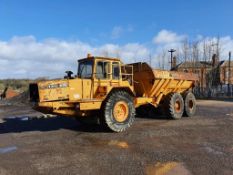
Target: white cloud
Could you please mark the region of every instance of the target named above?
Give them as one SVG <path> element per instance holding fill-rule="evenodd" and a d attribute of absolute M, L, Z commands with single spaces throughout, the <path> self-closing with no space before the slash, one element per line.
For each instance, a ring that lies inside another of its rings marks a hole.
<path fill-rule="evenodd" d="M 162 30 L 153 38 L 153 42 L 156 44 L 162 44 L 175 43 L 180 42 L 186 38 L 186 35 L 179 35 L 174 32 L 166 30 Z"/>
<path fill-rule="evenodd" d="M 136 58 L 147 57 L 149 51 L 144 45 L 136 43 L 132 43 L 124 45 L 108 44 L 101 45 L 96 47 L 84 42 L 78 41 L 68 41 L 53 39 L 48 39 L 41 41 L 37 41 L 35 37 L 31 36 L 26 36 L 22 37 L 14 37 L 8 41 L 0 41 L 0 79 L 5 78 L 34 78 L 43 76 L 54 77 L 62 77 L 67 69 L 76 72 L 77 68 L 77 64 L 76 60 L 82 58 L 86 57 L 87 53 L 91 53 L 93 55 L 115 57 L 122 57 L 124 62 L 127 63 L 133 62 Z"/>
<path fill-rule="evenodd" d="M 161 64 L 166 64 L 162 67 L 169 69 L 170 67 L 170 63 L 169 65 L 170 59 L 170 53 L 168 53 L 168 50 L 173 49 L 177 50 L 176 51 L 175 55 L 179 53 L 182 49 L 183 41 L 188 37 L 184 34 L 180 35 L 172 31 L 167 30 L 163 29 L 154 36 L 152 41 L 155 46 L 154 57 L 158 58 L 157 59 L 156 61 L 152 60 L 155 64 L 159 64 L 161 67 Z"/>
<path fill-rule="evenodd" d="M 229 37 L 231 36 L 227 36 L 225 37 L 220 38 L 220 45 L 222 53 L 222 58 L 226 59 L 228 58 L 228 54 L 230 50 L 233 54 L 233 38 Z"/>
<path fill-rule="evenodd" d="M 80 41 L 75 41 L 59 40 L 55 38 L 50 38 L 40 41 L 39 41 L 33 36 L 13 37 L 9 40 L 0 40 L 0 79 L 7 78 L 34 78 L 46 76 L 51 78 L 58 77 L 63 77 L 66 70 L 72 70 L 75 74 L 77 70 L 77 60 L 86 57 L 87 53 L 91 53 L 93 55 L 99 56 L 120 57 L 124 63 L 131 63 L 137 61 L 149 61 L 150 54 L 152 58 L 152 63 L 155 68 L 163 62 L 166 68 L 169 68 L 169 59 L 170 57 L 167 50 L 173 48 L 177 50 L 176 54 L 182 49 L 183 40 L 187 35 L 179 35 L 173 32 L 168 32 L 168 30 L 161 30 L 154 38 L 154 42 L 149 44 L 133 43 L 129 43 L 122 45 L 108 43 L 101 45 L 94 46 L 88 43 Z M 227 59 L 229 50 L 233 51 L 233 38 L 229 36 L 220 37 L 221 53 L 221 59 Z M 212 40 L 216 42 L 217 38 L 209 37 L 204 37 L 200 35 L 196 37 L 199 39 Z M 167 33 L 168 38 L 164 37 L 164 33 Z M 201 44 L 204 42 L 200 42 L 200 49 L 202 49 Z"/>

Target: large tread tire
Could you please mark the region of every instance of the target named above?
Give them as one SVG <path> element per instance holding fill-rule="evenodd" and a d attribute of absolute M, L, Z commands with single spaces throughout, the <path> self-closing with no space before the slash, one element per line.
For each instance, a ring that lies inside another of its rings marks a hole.
<path fill-rule="evenodd" d="M 166 115 L 172 119 L 179 120 L 177 119 L 181 119 L 182 116 L 184 111 L 184 102 L 182 97 L 181 94 L 177 93 L 170 93 L 170 95 L 169 93 L 165 99 L 164 104 L 164 111 Z"/>
<path fill-rule="evenodd" d="M 112 131 L 117 132 L 122 132 L 124 131 L 132 125 L 135 119 L 135 109 L 132 96 L 128 93 L 125 91 L 115 91 L 111 93 L 104 103 L 102 110 L 103 114 L 102 119 L 102 124 Z M 128 112 L 127 110 L 128 115 L 126 115 L 126 119 L 123 121 L 118 122 L 114 116 L 114 108 L 117 103 L 119 103 L 120 102 L 124 103 L 127 107 Z"/>
<path fill-rule="evenodd" d="M 187 92 L 183 94 L 184 104 L 184 112 L 183 116 L 187 117 L 191 117 L 195 115 L 196 113 L 196 107 L 197 109 L 196 103 L 196 99 L 193 93 L 191 92 Z"/>

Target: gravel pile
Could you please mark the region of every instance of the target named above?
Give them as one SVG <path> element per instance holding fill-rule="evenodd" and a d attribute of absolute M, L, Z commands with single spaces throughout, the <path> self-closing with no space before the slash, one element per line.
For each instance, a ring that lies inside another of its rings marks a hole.
<path fill-rule="evenodd" d="M 26 91 L 21 93 L 17 96 L 13 97 L 9 99 L 2 100 L 2 102 L 9 104 L 15 104 L 13 105 L 22 104 L 29 104 L 29 91 Z"/>

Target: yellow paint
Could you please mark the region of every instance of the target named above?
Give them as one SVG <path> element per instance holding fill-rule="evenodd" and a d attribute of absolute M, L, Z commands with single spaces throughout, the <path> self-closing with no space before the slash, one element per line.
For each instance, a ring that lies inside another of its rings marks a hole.
<path fill-rule="evenodd" d="M 178 164 L 179 163 L 175 162 L 159 163 L 161 162 L 158 163 L 154 165 L 151 165 L 147 167 L 146 168 L 146 175 L 166 175 L 166 173 L 167 173 L 176 167 Z"/>
<path fill-rule="evenodd" d="M 120 148 L 126 149 L 130 147 L 129 146 L 127 142 L 123 141 L 112 140 L 108 142 L 108 145 L 112 146 L 116 146 Z"/>
<path fill-rule="evenodd" d="M 81 79 L 70 79 L 69 82 L 69 89 L 68 93 L 69 97 L 69 101 L 75 101 L 79 100 L 83 98 L 82 95 L 83 94 L 82 81 Z"/>
<path fill-rule="evenodd" d="M 147 64 L 145 63 L 135 63 L 131 65 L 133 65 L 133 69 L 135 70 L 134 75 L 134 80 L 136 83 L 134 84 L 134 88 L 137 97 L 153 98 L 153 102 L 152 102 L 154 106 L 158 106 L 158 105 L 163 98 L 164 97 L 168 94 L 172 92 L 176 92 L 181 93 L 191 88 L 197 80 L 198 80 L 196 75 L 195 74 L 179 72 L 170 71 L 154 70 Z"/>
<path fill-rule="evenodd" d="M 82 79 L 82 94 L 81 95 L 82 99 L 91 99 L 92 97 L 92 82 L 93 84 L 92 80 L 88 79 Z"/>
<path fill-rule="evenodd" d="M 124 122 L 127 118 L 129 114 L 129 109 L 127 103 L 124 102 L 124 101 L 120 101 L 116 103 L 113 109 L 113 116 L 117 122 Z"/>
<path fill-rule="evenodd" d="M 80 103 L 80 110 L 96 110 L 101 108 L 102 101 L 89 101 L 91 102 L 86 102 Z"/>
<path fill-rule="evenodd" d="M 48 101 L 59 100 L 65 100 L 69 98 L 68 94 L 68 90 L 69 82 L 66 80 L 49 80 L 51 81 L 47 81 L 39 82 L 38 84 L 40 91 L 40 102 Z M 60 85 L 64 85 L 62 84 L 66 84 L 66 87 L 60 87 Z"/>
<path fill-rule="evenodd" d="M 76 111 L 67 109 L 61 110 L 63 109 L 59 110 L 55 109 L 54 108 L 53 113 L 62 115 L 67 116 L 74 116 L 78 114 Z"/>
<path fill-rule="evenodd" d="M 140 97 L 136 97 L 138 98 L 135 98 L 134 103 L 136 107 L 142 105 L 146 104 L 151 103 L 153 102 L 153 98 Z"/>

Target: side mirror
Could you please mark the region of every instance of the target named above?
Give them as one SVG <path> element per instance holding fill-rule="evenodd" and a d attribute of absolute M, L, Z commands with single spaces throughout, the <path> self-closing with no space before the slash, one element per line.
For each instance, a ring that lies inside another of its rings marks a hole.
<path fill-rule="evenodd" d="M 67 75 L 63 77 L 67 79 L 72 79 L 73 77 L 72 76 L 73 72 L 71 71 L 67 71 L 65 72 Z"/>

